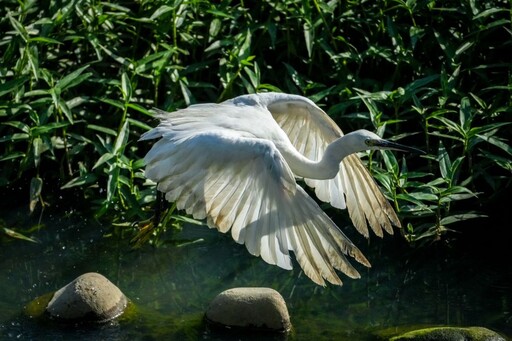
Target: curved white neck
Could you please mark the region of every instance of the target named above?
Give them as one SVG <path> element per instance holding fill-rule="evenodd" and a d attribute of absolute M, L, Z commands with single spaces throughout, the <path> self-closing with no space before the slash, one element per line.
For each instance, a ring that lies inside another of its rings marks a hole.
<path fill-rule="evenodd" d="M 283 156 L 293 172 L 296 176 L 305 178 L 322 180 L 325 179 L 331 179 L 335 177 L 339 171 L 341 161 L 347 156 L 353 153 L 360 151 L 350 147 L 346 140 L 350 138 L 348 134 L 331 143 L 326 149 L 322 159 L 317 161 L 311 160 L 301 154 L 294 148 L 290 149 L 291 148 L 280 149 Z"/>

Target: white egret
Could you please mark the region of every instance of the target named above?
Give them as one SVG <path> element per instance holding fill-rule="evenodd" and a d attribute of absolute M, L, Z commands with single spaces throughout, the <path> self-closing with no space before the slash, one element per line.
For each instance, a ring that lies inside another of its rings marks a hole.
<path fill-rule="evenodd" d="M 370 263 L 361 252 L 345 235 L 310 196 L 297 184 L 296 179 L 303 179 L 307 185 L 314 188 L 317 198 L 339 209 L 347 208 L 356 229 L 365 236 L 369 236 L 367 221 L 376 235 L 382 236 L 384 231 L 393 234 L 392 225 L 400 227 L 400 222 L 395 212 L 355 153 L 370 149 L 389 149 L 418 152 L 422 151 L 382 139 L 374 133 L 364 130 L 355 131 L 345 135 L 329 116 L 310 100 L 302 96 L 280 93 L 261 93 L 240 96 L 221 103 L 196 104 L 174 112 L 159 112 L 160 124 L 141 136 L 141 140 L 159 139 L 145 157 L 145 176 L 157 183 L 157 189 L 165 194 L 165 198 L 197 219 L 206 219 L 208 226 L 224 233 L 230 230 L 235 241 L 246 246 L 250 253 L 284 269 L 292 269 L 291 250 L 305 273 L 317 284 L 325 285 L 324 279 L 334 284 L 342 284 L 335 268 L 352 278 L 360 278 L 359 272 L 347 261 L 346 254 L 369 268 Z"/>

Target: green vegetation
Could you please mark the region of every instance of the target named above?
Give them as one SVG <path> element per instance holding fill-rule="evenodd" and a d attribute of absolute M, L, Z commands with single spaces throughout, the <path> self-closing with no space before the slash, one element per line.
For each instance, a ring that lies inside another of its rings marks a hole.
<path fill-rule="evenodd" d="M 370 1 L 216 1 L 107 1 L 81 0 L 61 1 L 5 0 L 0 11 L 0 188 L 13 199 L 3 205 L 26 205 L 32 213 L 48 206 L 87 207 L 98 217 L 120 225 L 133 234 L 132 222 L 150 219 L 155 195 L 154 185 L 144 182 L 142 158 L 150 146 L 136 142 L 140 134 L 156 124 L 151 107 L 171 110 L 199 102 L 214 102 L 254 91 L 279 91 L 302 94 L 320 103 L 345 131 L 364 127 L 425 150 L 430 154 L 418 164 L 409 165 L 400 153 L 370 153 L 368 164 L 408 227 L 403 231 L 410 242 L 442 239 L 451 223 L 488 214 L 494 201 L 510 192 L 512 170 L 510 136 L 512 94 L 511 25 L 511 1 L 414 1 L 392 0 Z M 165 219 L 171 224 L 179 224 L 183 218 L 171 209 Z"/>

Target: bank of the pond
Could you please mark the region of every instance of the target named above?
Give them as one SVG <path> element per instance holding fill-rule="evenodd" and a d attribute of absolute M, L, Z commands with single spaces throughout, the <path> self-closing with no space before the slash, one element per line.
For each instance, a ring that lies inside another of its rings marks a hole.
<path fill-rule="evenodd" d="M 102 226 L 97 221 L 73 214 L 62 217 L 43 216 L 44 226 L 32 234 L 40 243 L 13 240 L 2 243 L 0 265 L 0 332 L 2 338 L 38 339 L 43 337 L 62 340 L 109 339 L 115 340 L 153 338 L 217 340 L 221 337 L 204 324 L 203 315 L 212 299 L 225 289 L 247 286 L 270 287 L 282 294 L 288 307 L 293 327 L 288 339 L 345 340 L 369 340 L 380 330 L 397 327 L 443 325 L 466 326 L 482 326 L 512 336 L 511 314 L 512 294 L 512 270 L 498 250 L 487 244 L 475 250 L 476 242 L 466 241 L 462 245 L 441 243 L 424 248 L 410 249 L 398 235 L 384 239 L 372 238 L 369 243 L 348 229 L 347 233 L 372 262 L 372 269 L 359 268 L 363 277 L 359 280 L 344 279 L 344 287 L 318 287 L 300 273 L 298 266 L 292 271 L 284 271 L 248 254 L 244 247 L 233 242 L 230 236 L 221 234 L 202 226 L 188 226 L 172 235 L 172 239 L 158 248 L 148 247 L 138 250 L 130 249 L 129 240 L 116 237 L 108 226 Z M 137 308 L 137 313 L 113 323 L 92 328 L 59 328 L 28 319 L 22 314 L 23 306 L 38 296 L 58 289 L 86 271 L 102 273 L 122 290 Z"/>

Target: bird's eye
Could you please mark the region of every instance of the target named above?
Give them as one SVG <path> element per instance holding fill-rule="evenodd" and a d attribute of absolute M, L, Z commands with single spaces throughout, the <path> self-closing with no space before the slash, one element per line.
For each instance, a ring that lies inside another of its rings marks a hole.
<path fill-rule="evenodd" d="M 368 139 L 364 139 L 366 140 L 364 141 L 367 146 L 372 146 L 373 144 L 372 145 L 372 141 L 369 137 Z"/>

